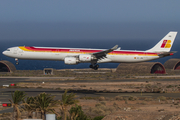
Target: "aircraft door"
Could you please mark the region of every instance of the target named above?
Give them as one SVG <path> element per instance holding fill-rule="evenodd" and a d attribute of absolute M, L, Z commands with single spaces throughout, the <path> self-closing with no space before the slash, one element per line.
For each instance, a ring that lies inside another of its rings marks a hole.
<path fill-rule="evenodd" d="M 13 54 L 17 54 L 17 48 L 14 48 L 13 53 Z"/>

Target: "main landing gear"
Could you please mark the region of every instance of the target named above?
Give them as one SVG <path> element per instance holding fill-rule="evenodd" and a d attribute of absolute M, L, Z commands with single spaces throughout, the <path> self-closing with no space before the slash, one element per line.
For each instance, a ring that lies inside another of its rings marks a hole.
<path fill-rule="evenodd" d="M 97 70 L 99 67 L 99 65 L 97 64 L 91 64 L 89 67 L 95 70 Z"/>
<path fill-rule="evenodd" d="M 15 58 L 16 64 L 17 66 L 19 64 L 18 59 L 19 58 Z"/>

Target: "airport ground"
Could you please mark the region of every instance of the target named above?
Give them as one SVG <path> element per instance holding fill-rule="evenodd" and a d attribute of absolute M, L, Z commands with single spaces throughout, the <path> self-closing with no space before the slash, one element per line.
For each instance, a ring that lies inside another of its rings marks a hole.
<path fill-rule="evenodd" d="M 77 98 L 81 102 L 77 103 L 80 104 L 85 112 L 90 116 L 94 117 L 95 116 L 102 115 L 106 117 L 102 120 L 114 120 L 119 119 L 130 120 L 143 119 L 149 120 L 156 119 L 160 120 L 179 119 L 180 117 L 180 77 L 178 74 L 174 75 L 153 75 L 149 74 L 145 75 L 120 75 L 111 71 L 101 71 L 97 72 L 93 71 L 66 71 L 62 71 L 58 72 L 58 76 L 56 72 L 54 72 L 54 75 L 43 75 L 41 71 L 19 71 L 15 73 L 11 74 L 1 74 L 0 81 L 0 99 L 1 103 L 9 103 L 9 99 L 11 99 L 11 95 L 15 90 L 19 90 L 24 91 L 29 96 L 35 96 L 40 93 L 45 92 L 57 97 L 54 99 L 61 99 L 61 95 L 63 94 L 65 89 L 67 89 L 71 92 L 76 93 Z M 12 108 L 5 109 L 1 107 L 0 114 L 5 113 L 12 112 Z M 4 85 L 9 85 L 13 83 L 17 85 L 14 87 L 1 87 Z"/>

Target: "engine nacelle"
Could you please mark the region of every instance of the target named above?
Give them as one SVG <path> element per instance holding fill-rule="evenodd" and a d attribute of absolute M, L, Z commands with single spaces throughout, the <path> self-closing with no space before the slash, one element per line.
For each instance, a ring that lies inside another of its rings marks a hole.
<path fill-rule="evenodd" d="M 73 65 L 78 64 L 77 58 L 75 57 L 65 57 L 64 62 L 66 64 Z"/>
<path fill-rule="evenodd" d="M 83 54 L 81 55 L 79 55 L 79 59 L 80 61 L 84 61 L 84 62 L 88 61 L 88 62 L 92 60 L 93 57 L 91 55 Z"/>

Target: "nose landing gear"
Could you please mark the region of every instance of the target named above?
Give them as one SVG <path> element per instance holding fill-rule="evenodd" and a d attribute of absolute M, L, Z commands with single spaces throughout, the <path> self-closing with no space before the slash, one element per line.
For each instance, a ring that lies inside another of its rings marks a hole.
<path fill-rule="evenodd" d="M 97 70 L 99 67 L 99 65 L 97 64 L 91 64 L 89 67 L 95 70 Z"/>
<path fill-rule="evenodd" d="M 18 58 L 15 58 L 16 64 L 17 66 L 19 63 Z"/>

